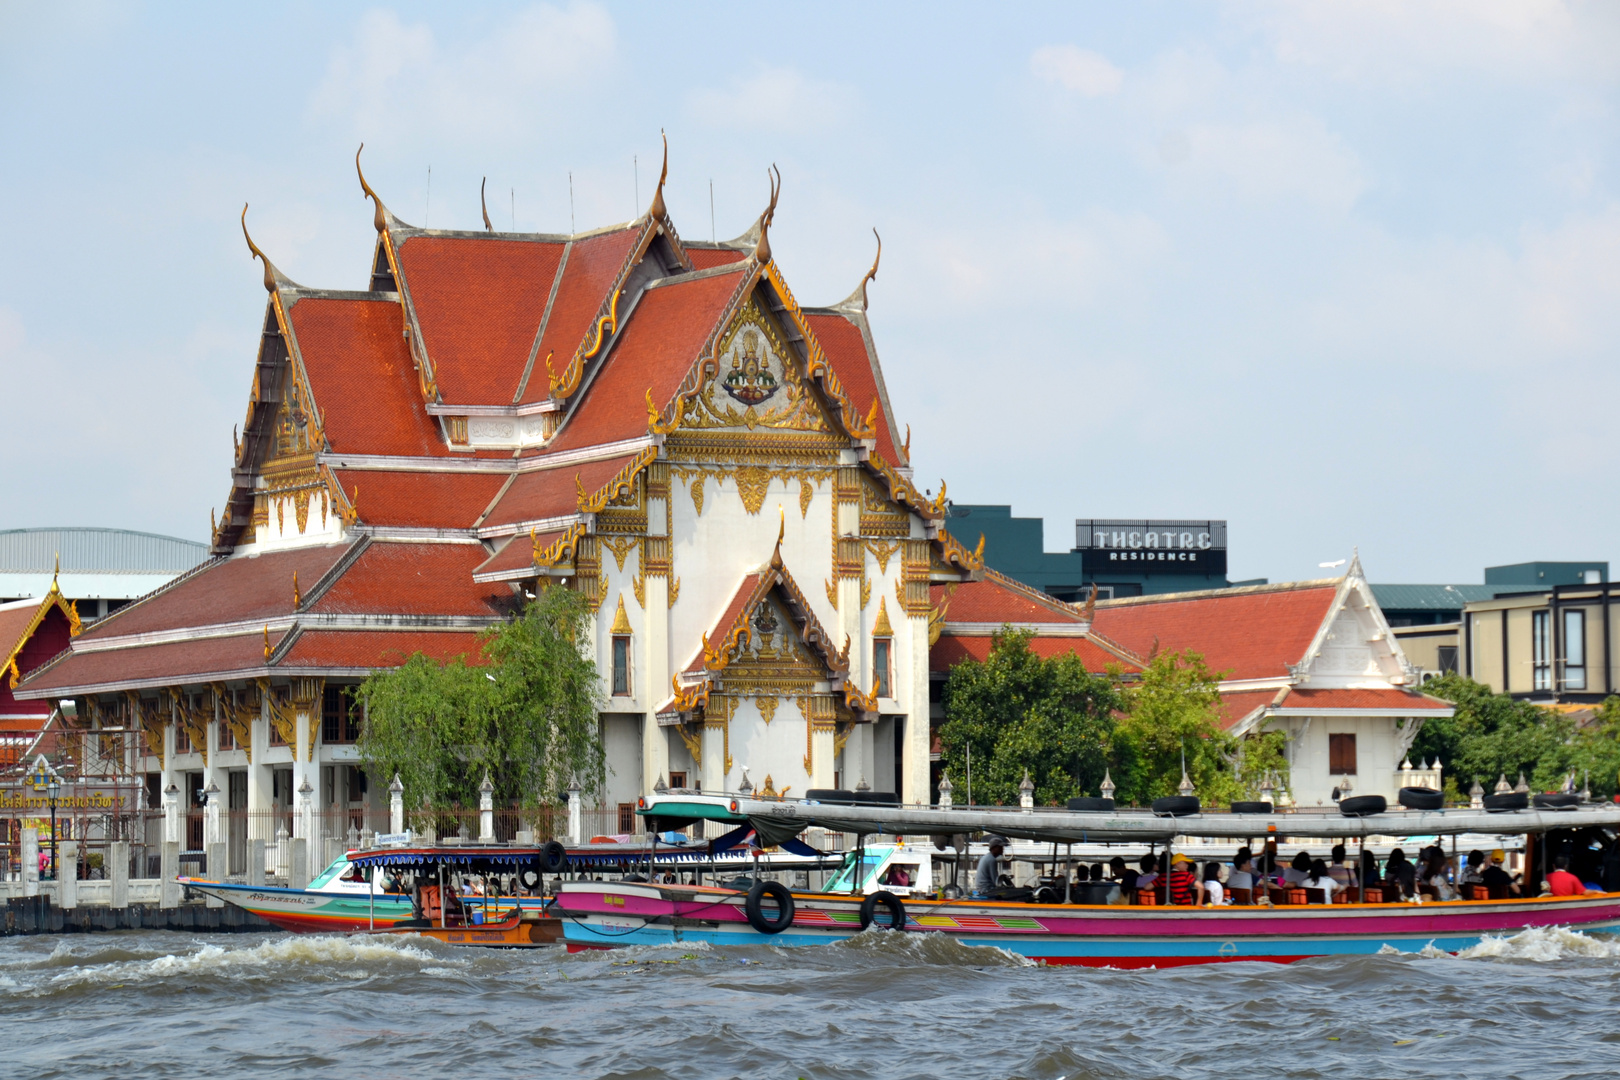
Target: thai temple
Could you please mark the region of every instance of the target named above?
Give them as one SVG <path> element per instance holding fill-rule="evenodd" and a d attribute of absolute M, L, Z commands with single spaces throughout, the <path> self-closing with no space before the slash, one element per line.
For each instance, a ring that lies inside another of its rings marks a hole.
<path fill-rule="evenodd" d="M 174 790 L 191 807 L 212 791 L 229 811 L 284 812 L 303 798 L 325 813 L 377 806 L 353 746 L 361 721 L 345 688 L 416 653 L 478 662 L 480 631 L 511 615 L 543 585 L 579 590 L 594 610 L 594 658 L 602 677 L 602 731 L 610 772 L 602 808 L 624 807 L 657 785 L 785 793 L 864 784 L 914 803 L 937 798 L 930 721 L 950 665 L 984 655 L 1003 624 L 1034 629 L 1038 653 L 1076 652 L 1092 670 L 1138 671 L 1158 648 L 1198 648 L 1226 677 L 1229 722 L 1247 731 L 1267 722 L 1292 732 L 1298 800 L 1319 801 L 1347 762 L 1362 793 L 1387 788 L 1420 719 L 1450 708 L 1415 691 L 1416 675 L 1385 626 L 1357 565 L 1331 581 L 1080 604 L 1063 603 L 984 568 L 981 538 L 948 532 L 944 482 L 932 492 L 914 475 L 909 433 L 884 381 L 867 308 L 877 262 L 848 297 L 828 306 L 801 306 L 771 252 L 779 181 L 753 228 L 729 243 L 686 242 L 665 209 L 663 176 L 645 214 L 632 222 L 566 236 L 475 231 L 419 229 L 397 218 L 360 174 L 377 234 L 364 291 L 311 288 L 292 281 L 248 238 L 269 295 L 210 560 L 72 636 L 67 648 L 21 681 L 18 700 L 75 700 L 75 724 L 140 733 L 125 751 L 151 802 Z M 232 833 L 231 871 L 240 867 L 243 837 Z"/>

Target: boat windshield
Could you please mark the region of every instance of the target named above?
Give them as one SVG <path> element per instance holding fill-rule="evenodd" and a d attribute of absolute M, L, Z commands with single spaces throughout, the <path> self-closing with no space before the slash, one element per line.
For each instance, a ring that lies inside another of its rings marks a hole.
<path fill-rule="evenodd" d="M 316 890 L 342 877 L 349 869 L 351 865 L 347 858 L 339 857 L 308 884 L 307 889 Z"/>
<path fill-rule="evenodd" d="M 873 876 L 883 864 L 890 853 L 889 848 L 866 848 L 861 855 L 859 887 L 863 888 L 872 881 Z M 855 869 L 856 852 L 851 852 L 846 855 L 844 864 L 824 889 L 829 892 L 848 891 L 857 886 L 852 886 L 851 879 Z"/>

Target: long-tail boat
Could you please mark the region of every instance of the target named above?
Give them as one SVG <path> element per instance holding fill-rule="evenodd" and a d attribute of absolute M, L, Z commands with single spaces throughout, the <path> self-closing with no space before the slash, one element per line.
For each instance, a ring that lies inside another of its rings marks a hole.
<path fill-rule="evenodd" d="M 1555 925 L 1588 932 L 1620 928 L 1620 892 L 1447 901 L 1261 904 L 1252 906 L 1189 906 L 1079 902 L 1066 887 L 1049 903 L 919 894 L 874 887 L 874 873 L 898 844 L 871 860 L 865 836 L 949 839 L 985 832 L 1057 845 L 1112 843 L 1170 848 L 1179 838 L 1246 839 L 1410 837 L 1523 834 L 1544 859 L 1547 834 L 1560 830 L 1591 830 L 1611 844 L 1620 825 L 1620 806 L 1557 807 L 1490 812 L 1479 810 L 1384 810 L 1357 817 L 1323 813 L 1203 813 L 1161 816 L 1150 811 L 941 808 L 760 799 L 729 795 L 672 794 L 642 798 L 637 809 L 653 829 L 676 829 L 698 820 L 750 827 L 767 842 L 787 840 L 815 827 L 860 838 L 845 868 L 821 891 L 793 890 L 778 882 L 756 879 L 748 889 L 601 881 L 562 881 L 554 908 L 570 950 L 667 943 L 810 945 L 837 942 L 872 926 L 951 937 L 965 944 L 994 946 L 1046 964 L 1151 967 L 1238 960 L 1292 961 L 1310 957 L 1435 948 L 1456 953 L 1490 936 Z"/>

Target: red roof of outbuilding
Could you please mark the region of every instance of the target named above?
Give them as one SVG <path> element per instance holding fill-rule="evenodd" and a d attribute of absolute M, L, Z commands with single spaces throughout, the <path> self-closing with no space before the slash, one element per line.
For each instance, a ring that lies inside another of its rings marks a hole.
<path fill-rule="evenodd" d="M 748 257 L 748 252 L 731 248 L 715 248 L 687 246 L 686 251 L 697 271 L 741 261 Z"/>
<path fill-rule="evenodd" d="M 1113 653 L 1088 637 L 1037 637 L 1029 643 L 1031 652 L 1044 659 L 1073 654 L 1083 662 L 1087 671 L 1096 674 L 1103 673 L 1111 665 L 1119 665 L 1125 672 L 1140 671 L 1140 666 Z M 982 662 L 988 657 L 993 643 L 992 636 L 968 636 L 943 634 L 929 651 L 930 671 L 945 673 L 961 661 L 972 660 Z"/>
<path fill-rule="evenodd" d="M 560 374 L 572 360 L 581 343 L 596 331 L 593 323 L 619 277 L 641 234 L 639 224 L 611 232 L 573 241 L 570 245 L 562 265 L 560 281 L 541 335 L 533 373 L 522 396 L 523 402 L 543 401 L 551 395 L 545 360 L 551 355 L 551 371 Z M 619 313 L 621 319 L 626 313 L 622 306 Z"/>
<path fill-rule="evenodd" d="M 1361 709 L 1415 711 L 1420 712 L 1449 711 L 1454 708 L 1452 703 L 1420 693 L 1392 687 L 1388 688 L 1348 688 L 1328 689 L 1292 688 L 1278 709 L 1340 709 L 1350 711 Z"/>
<path fill-rule="evenodd" d="M 535 342 L 564 248 L 563 243 L 484 237 L 450 237 L 412 235 L 399 246 L 399 260 L 423 342 L 443 401 L 452 404 L 508 405 L 513 401 Z"/>
<path fill-rule="evenodd" d="M 1336 594 L 1338 582 L 1310 582 L 1287 585 L 1222 590 L 1186 596 L 1150 597 L 1096 604 L 1093 629 L 1139 655 L 1148 656 L 1156 651 L 1189 649 L 1202 654 L 1209 668 L 1230 680 L 1288 676 L 1287 664 L 1298 664 L 1326 618 Z"/>
<path fill-rule="evenodd" d="M 294 573 L 301 591 L 309 591 L 353 544 L 345 543 L 237 556 L 209 562 L 140 601 L 122 609 L 85 630 L 78 641 L 96 640 L 158 631 L 288 616 L 294 612 Z"/>
<path fill-rule="evenodd" d="M 558 435 L 552 449 L 557 452 L 632 439 L 645 435 L 648 429 L 647 394 L 660 409 L 668 403 L 682 383 L 737 292 L 743 271 L 739 270 L 676 281 L 645 292 L 606 361 L 584 392 L 584 398 Z"/>
<path fill-rule="evenodd" d="M 946 602 L 946 623 L 1038 623 L 1077 624 L 1083 622 L 1080 612 L 1069 605 L 991 569 L 987 569 L 982 580 L 965 582 L 958 585 L 935 585 L 931 587 L 931 601 L 936 608 Z"/>
<path fill-rule="evenodd" d="M 385 300 L 300 297 L 289 308 L 289 317 L 315 401 L 322 414 L 323 430 L 334 451 L 349 454 L 412 456 L 443 456 L 449 453 L 435 420 L 425 413 L 416 372 L 402 333 L 403 321 L 398 303 Z"/>
<path fill-rule="evenodd" d="M 497 614 L 489 599 L 509 594 L 506 588 L 474 585 L 470 574 L 486 557 L 484 546 L 474 543 L 418 543 L 374 541 L 308 609 L 315 612 L 353 614 L 400 614 L 487 617 Z"/>
<path fill-rule="evenodd" d="M 497 473 L 454 473 L 336 469 L 335 474 L 341 487 L 354 504 L 360 520 L 363 524 L 464 530 L 471 528 L 499 493 L 509 474 Z"/>

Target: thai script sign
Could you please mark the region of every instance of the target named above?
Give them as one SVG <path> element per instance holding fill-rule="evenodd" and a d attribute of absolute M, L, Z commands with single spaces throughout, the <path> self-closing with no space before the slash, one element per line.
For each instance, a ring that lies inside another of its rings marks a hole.
<path fill-rule="evenodd" d="M 113 813 L 136 809 L 134 791 L 109 788 L 62 790 L 53 801 L 58 813 L 74 812 Z M 53 802 L 48 794 L 36 792 L 32 786 L 0 788 L 0 816 L 11 817 L 23 816 L 34 817 L 50 814 Z"/>

